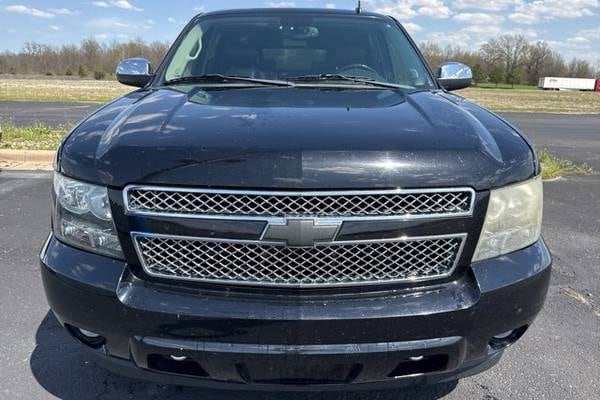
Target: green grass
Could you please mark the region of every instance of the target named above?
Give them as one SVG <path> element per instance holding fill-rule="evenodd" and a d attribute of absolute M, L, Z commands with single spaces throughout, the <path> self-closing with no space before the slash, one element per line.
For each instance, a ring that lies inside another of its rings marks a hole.
<path fill-rule="evenodd" d="M 42 124 L 38 124 L 22 127 L 17 127 L 10 123 L 0 123 L 0 149 L 29 150 L 52 150 L 56 149 L 65 134 L 69 128 L 63 127 L 52 128 Z"/>
<path fill-rule="evenodd" d="M 542 176 L 544 180 L 567 176 L 588 175 L 593 174 L 594 170 L 586 164 L 576 164 L 569 160 L 560 158 L 552 154 L 547 149 L 543 149 L 538 153 L 542 169 Z"/>

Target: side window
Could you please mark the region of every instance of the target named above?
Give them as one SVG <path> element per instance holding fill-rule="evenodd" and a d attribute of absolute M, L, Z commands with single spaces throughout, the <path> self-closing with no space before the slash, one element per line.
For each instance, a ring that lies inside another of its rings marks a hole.
<path fill-rule="evenodd" d="M 190 30 L 180 45 L 172 59 L 166 72 L 165 79 L 168 80 L 179 78 L 186 75 L 189 63 L 197 60 L 202 50 L 202 40 L 203 32 L 199 24 Z"/>

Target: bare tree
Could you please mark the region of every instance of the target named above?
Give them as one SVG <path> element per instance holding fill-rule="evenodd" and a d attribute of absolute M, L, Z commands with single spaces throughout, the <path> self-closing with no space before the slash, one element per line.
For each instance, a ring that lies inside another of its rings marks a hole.
<path fill-rule="evenodd" d="M 529 43 L 523 35 L 503 35 L 496 38 L 492 38 L 481 46 L 481 52 L 483 57 L 489 65 L 503 64 L 506 76 L 515 76 L 523 63 L 529 47 Z"/>
<path fill-rule="evenodd" d="M 544 72 L 544 70 L 553 55 L 552 49 L 550 47 L 545 41 L 539 41 L 534 44 L 530 45 L 526 54 L 524 64 L 525 76 L 528 84 L 536 85 Z"/>
<path fill-rule="evenodd" d="M 575 58 L 571 60 L 568 66 L 568 76 L 575 78 L 594 78 L 594 73 L 593 68 L 590 62 L 582 59 Z"/>

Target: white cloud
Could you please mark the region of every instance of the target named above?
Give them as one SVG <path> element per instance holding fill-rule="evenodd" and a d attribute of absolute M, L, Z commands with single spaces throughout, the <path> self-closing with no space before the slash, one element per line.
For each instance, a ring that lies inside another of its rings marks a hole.
<path fill-rule="evenodd" d="M 577 32 L 576 36 L 581 37 L 592 40 L 596 39 L 600 39 L 600 26 L 596 28 L 586 29 L 584 29 Z"/>
<path fill-rule="evenodd" d="M 431 0 L 427 1 L 417 1 L 417 6 L 421 6 L 417 9 L 417 13 L 422 16 L 427 16 L 433 18 L 442 19 L 450 17 L 452 15 L 452 11 L 445 5 L 443 1 L 439 0 Z"/>
<path fill-rule="evenodd" d="M 295 2 L 291 1 L 282 1 L 278 2 L 272 1 L 270 1 L 266 3 L 269 7 L 280 8 L 291 8 L 296 7 L 296 6 Z"/>
<path fill-rule="evenodd" d="M 508 17 L 515 22 L 525 24 L 532 24 L 542 20 L 551 20 L 557 18 L 576 18 L 594 15 L 600 4 L 600 0 L 570 0 L 566 5 L 564 0 L 538 0 L 528 3 L 523 3 L 515 7 L 514 12 Z"/>
<path fill-rule="evenodd" d="M 500 11 L 505 10 L 509 8 L 523 3 L 523 0 L 455 0 L 452 5 L 454 9 L 472 9 L 488 11 Z"/>
<path fill-rule="evenodd" d="M 365 4 L 371 9 L 382 14 L 391 15 L 400 20 L 406 20 L 418 16 L 425 16 L 438 19 L 447 18 L 451 16 L 452 12 L 446 4 L 444 0 L 365 0 Z"/>
<path fill-rule="evenodd" d="M 93 1 L 92 4 L 97 7 L 108 8 L 112 7 L 126 10 L 139 11 L 143 11 L 143 9 L 135 6 L 130 2 L 126 0 L 111 0 L 109 1 Z"/>
<path fill-rule="evenodd" d="M 500 15 L 494 14 L 483 13 L 459 13 L 452 18 L 459 22 L 470 25 L 495 25 L 499 24 L 504 21 L 504 17 Z"/>
<path fill-rule="evenodd" d="M 458 32 L 433 32 L 428 35 L 428 40 L 435 42 L 443 46 L 448 44 L 453 45 L 462 45 L 466 43 L 472 43 L 472 39 L 470 35 L 465 32 L 460 31 Z"/>
<path fill-rule="evenodd" d="M 104 41 L 112 38 L 113 41 L 115 39 L 128 40 L 132 38 L 129 35 L 121 33 L 100 33 L 93 36 L 98 40 Z"/>
<path fill-rule="evenodd" d="M 57 32 L 62 30 L 62 28 L 58 26 L 54 25 L 50 25 L 52 26 L 49 26 L 50 30 Z"/>
<path fill-rule="evenodd" d="M 137 25 L 133 25 L 116 18 L 101 18 L 93 20 L 89 23 L 92 27 L 99 28 L 104 30 L 111 29 L 124 30 L 135 29 Z"/>
<path fill-rule="evenodd" d="M 67 9 L 68 8 L 51 8 L 47 10 L 50 12 L 59 15 L 65 15 L 69 16 L 78 15 L 79 13 L 79 11 Z"/>
<path fill-rule="evenodd" d="M 516 23 L 529 25 L 534 24 L 538 22 L 538 16 L 533 14 L 518 12 L 516 12 L 509 15 L 509 19 L 514 22 Z"/>
<path fill-rule="evenodd" d="M 337 6 L 333 3 L 326 3 L 325 6 L 325 8 L 330 9 L 335 9 L 336 7 Z"/>
<path fill-rule="evenodd" d="M 200 13 L 205 12 L 206 8 L 203 6 L 198 6 L 194 7 L 193 11 L 196 12 Z"/>
<path fill-rule="evenodd" d="M 402 25 L 411 35 L 421 31 L 423 30 L 423 27 L 415 23 L 411 22 L 406 22 L 408 23 L 403 23 Z"/>
<path fill-rule="evenodd" d="M 502 34 L 515 35 L 522 35 L 526 37 L 531 40 L 532 39 L 534 39 L 538 37 L 538 33 L 535 29 L 529 28 L 525 29 L 521 28 L 512 28 L 514 29 L 503 30 Z"/>
<path fill-rule="evenodd" d="M 574 43 L 589 43 L 590 41 L 589 39 L 581 36 L 576 36 L 567 39 L 567 42 Z"/>
<path fill-rule="evenodd" d="M 5 10 L 11 12 L 23 14 L 41 18 L 54 18 L 55 16 L 53 13 L 29 7 L 22 5 L 10 5 L 5 7 Z"/>

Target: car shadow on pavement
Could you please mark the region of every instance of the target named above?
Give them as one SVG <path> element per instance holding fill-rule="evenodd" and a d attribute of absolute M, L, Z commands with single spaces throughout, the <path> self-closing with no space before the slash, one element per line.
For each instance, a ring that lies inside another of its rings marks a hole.
<path fill-rule="evenodd" d="M 346 393 L 277 393 L 221 391 L 163 385 L 119 376 L 111 373 L 94 364 L 86 350 L 66 333 L 52 313 L 48 312 L 36 333 L 36 345 L 30 358 L 30 365 L 33 375 L 39 384 L 53 396 L 65 400 L 100 399 L 120 399 L 169 400 L 199 398 L 205 400 L 232 400 L 236 399 L 253 400 L 301 400 L 351 400 L 355 399 L 392 400 L 428 400 L 439 399 L 456 389 L 457 382 L 421 387 L 394 390 Z"/>

